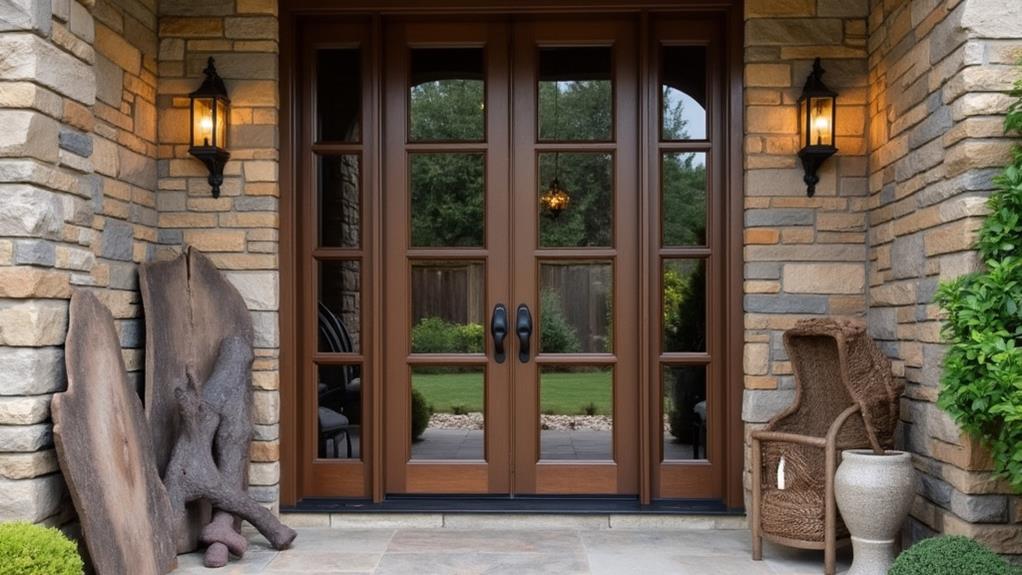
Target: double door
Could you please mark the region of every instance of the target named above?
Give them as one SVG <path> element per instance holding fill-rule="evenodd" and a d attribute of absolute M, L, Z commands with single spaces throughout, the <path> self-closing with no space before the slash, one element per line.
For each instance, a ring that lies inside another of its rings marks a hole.
<path fill-rule="evenodd" d="M 609 20 L 580 21 L 473 22 L 466 23 L 395 22 L 388 28 L 385 51 L 385 155 L 388 166 L 384 181 L 386 254 L 385 331 L 386 486 L 388 493 L 636 493 L 638 488 L 638 371 L 637 94 L 633 27 Z"/>
<path fill-rule="evenodd" d="M 721 156 L 725 148 L 720 63 L 721 20 L 714 16 L 656 16 L 610 15 L 428 17 L 394 16 L 311 21 L 302 26 L 298 220 L 298 288 L 297 497 L 383 498 L 398 494 L 597 495 L 721 499 L 725 491 L 725 301 L 718 290 L 725 270 Z"/>

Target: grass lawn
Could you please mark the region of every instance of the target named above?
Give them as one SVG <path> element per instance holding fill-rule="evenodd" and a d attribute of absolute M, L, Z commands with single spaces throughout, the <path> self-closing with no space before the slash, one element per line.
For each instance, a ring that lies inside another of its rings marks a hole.
<path fill-rule="evenodd" d="M 541 412 L 563 415 L 576 415 L 585 414 L 585 407 L 591 403 L 596 404 L 597 414 L 610 415 L 612 403 L 612 371 L 602 371 L 571 373 L 544 373 L 541 377 Z M 468 412 L 483 412 L 483 373 L 464 373 L 434 374 L 414 373 L 412 386 L 421 393 L 437 413 L 451 413 L 454 406 L 464 406 Z"/>

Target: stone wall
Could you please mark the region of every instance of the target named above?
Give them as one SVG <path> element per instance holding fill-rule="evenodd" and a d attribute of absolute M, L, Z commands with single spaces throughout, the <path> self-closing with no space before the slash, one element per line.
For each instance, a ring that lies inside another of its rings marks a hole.
<path fill-rule="evenodd" d="M 958 430 L 949 417 L 935 405 L 941 372 L 939 308 L 931 303 L 939 282 L 976 269 L 979 263 L 972 247 L 994 176 L 1007 161 L 1011 142 L 1003 137 L 1002 115 L 1010 99 L 1005 93 L 1019 73 L 1013 64 L 1022 56 L 1022 4 L 1014 0 L 934 0 L 903 2 L 873 0 L 869 23 L 870 80 L 869 322 L 872 335 L 882 341 L 898 375 L 906 380 L 906 395 L 902 405 L 904 447 L 912 452 L 921 477 L 913 513 L 911 539 L 937 532 L 964 534 L 979 539 L 1001 553 L 1022 554 L 1022 528 L 1011 524 L 1022 521 L 1022 501 L 1002 483 L 991 478 L 989 457 Z"/>
<path fill-rule="evenodd" d="M 782 332 L 802 318 L 826 315 L 857 317 L 866 315 L 865 259 L 867 183 L 866 133 L 867 75 L 866 24 L 867 0 L 746 0 L 745 5 L 745 218 L 744 241 L 745 275 L 745 395 L 742 412 L 748 430 L 757 428 L 791 402 L 794 396 L 792 372 L 782 341 Z M 822 167 L 815 197 L 808 198 L 797 153 L 799 148 L 797 100 L 816 56 L 822 59 L 825 83 L 839 92 L 836 141 L 839 152 Z"/>
<path fill-rule="evenodd" d="M 159 169 L 157 201 L 160 247 L 158 257 L 167 257 L 178 252 L 184 243 L 205 251 L 241 292 L 253 316 L 257 351 L 253 377 L 256 432 L 250 471 L 251 495 L 274 508 L 279 498 L 278 362 L 279 354 L 278 329 L 279 282 L 278 271 L 278 37 L 277 0 L 159 0 Z M 225 80 L 232 103 L 229 149 L 231 153 L 220 198 L 212 198 L 204 165 L 188 154 L 189 121 L 188 94 L 199 86 L 208 57 L 214 57 L 218 71 Z"/>
<path fill-rule="evenodd" d="M 127 367 L 138 384 L 143 369 L 141 311 L 137 289 L 136 263 L 145 260 L 156 237 L 155 187 L 156 183 L 156 68 L 155 5 L 142 0 L 99 0 L 82 3 L 71 0 L 14 0 L 0 7 L 0 138 L 0 267 L 0 451 L 0 520 L 19 518 L 58 524 L 72 517 L 52 446 L 49 399 L 65 386 L 62 346 L 67 325 L 67 303 L 72 287 L 93 288 L 114 313 Z"/>

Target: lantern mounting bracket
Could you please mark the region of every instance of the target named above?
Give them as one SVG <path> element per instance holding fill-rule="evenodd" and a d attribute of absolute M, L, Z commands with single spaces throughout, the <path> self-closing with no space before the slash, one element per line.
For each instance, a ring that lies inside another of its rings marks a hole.
<path fill-rule="evenodd" d="M 833 146 L 821 145 L 813 145 L 806 147 L 799 151 L 798 155 L 802 163 L 804 171 L 804 181 L 807 186 L 807 193 L 808 197 L 814 197 L 816 186 L 821 181 L 817 173 L 823 162 L 837 152 L 837 148 Z"/>

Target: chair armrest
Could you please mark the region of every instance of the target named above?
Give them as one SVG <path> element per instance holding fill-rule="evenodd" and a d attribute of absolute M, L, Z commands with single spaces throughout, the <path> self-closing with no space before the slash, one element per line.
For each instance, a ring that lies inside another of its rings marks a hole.
<path fill-rule="evenodd" d="M 823 438 L 805 435 L 784 432 L 766 431 L 756 431 L 751 434 L 753 440 L 768 442 L 774 442 L 791 443 L 822 448 L 826 447 L 827 439 Z"/>

